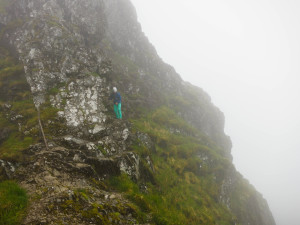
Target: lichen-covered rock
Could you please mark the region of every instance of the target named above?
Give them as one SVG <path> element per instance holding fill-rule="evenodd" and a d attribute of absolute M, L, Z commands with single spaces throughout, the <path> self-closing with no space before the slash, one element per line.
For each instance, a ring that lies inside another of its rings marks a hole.
<path fill-rule="evenodd" d="M 15 171 L 15 167 L 11 162 L 3 161 L 5 160 L 0 160 L 0 181 L 6 180 L 8 179 L 12 179 L 13 175 Z"/>
<path fill-rule="evenodd" d="M 138 155 L 134 153 L 130 152 L 123 155 L 118 159 L 118 164 L 120 168 L 121 171 L 127 174 L 133 178 L 134 178 L 135 181 L 138 181 L 140 176 L 140 159 Z"/>
<path fill-rule="evenodd" d="M 155 152 L 156 150 L 155 145 L 151 139 L 148 134 L 140 132 L 137 132 L 137 138 L 140 142 L 142 146 L 143 145 L 149 149 Z"/>

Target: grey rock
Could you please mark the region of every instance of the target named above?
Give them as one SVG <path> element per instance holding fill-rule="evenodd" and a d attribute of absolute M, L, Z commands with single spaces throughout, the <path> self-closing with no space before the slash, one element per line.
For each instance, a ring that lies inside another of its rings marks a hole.
<path fill-rule="evenodd" d="M 127 174 L 133 179 L 137 181 L 138 179 L 139 181 L 140 173 L 139 167 L 140 165 L 140 158 L 137 154 L 132 152 L 127 152 L 129 153 L 125 153 L 120 157 L 118 159 L 118 165 L 121 171 Z"/>
<path fill-rule="evenodd" d="M 151 139 L 148 134 L 144 133 L 138 131 L 137 133 L 137 137 L 138 139 L 141 143 L 143 145 L 154 152 L 156 152 L 156 150 L 155 145 Z"/>
<path fill-rule="evenodd" d="M 15 165 L 13 165 L 13 163 L 6 161 L 0 159 L 0 180 L 1 180 L 11 179 L 12 178 L 14 174 L 16 169 Z"/>

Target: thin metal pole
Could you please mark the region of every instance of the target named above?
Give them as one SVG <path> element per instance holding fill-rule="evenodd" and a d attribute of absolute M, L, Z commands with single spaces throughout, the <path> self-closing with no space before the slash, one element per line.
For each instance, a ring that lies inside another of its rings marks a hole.
<path fill-rule="evenodd" d="M 44 132 L 41 121 L 40 116 L 40 111 L 39 107 L 37 107 L 38 115 L 38 119 L 40 128 L 44 141 L 45 145 L 47 150 L 49 150 L 46 138 Z"/>

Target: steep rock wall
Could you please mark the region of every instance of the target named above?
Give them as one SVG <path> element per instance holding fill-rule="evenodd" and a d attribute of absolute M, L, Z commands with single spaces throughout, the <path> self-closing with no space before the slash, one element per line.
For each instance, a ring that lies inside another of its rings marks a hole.
<path fill-rule="evenodd" d="M 6 33 L 6 37 L 16 49 L 24 65 L 27 80 L 30 85 L 36 105 L 45 102 L 45 93 L 59 84 L 69 84 L 72 80 L 76 79 L 72 85 L 67 87 L 68 91 L 72 90 L 79 91 L 76 87 L 81 83 L 86 83 L 87 92 L 94 92 L 92 98 L 85 98 L 80 93 L 76 96 L 70 95 L 74 99 L 69 101 L 70 105 L 60 115 L 65 115 L 69 125 L 79 125 L 86 118 L 92 122 L 101 124 L 105 118 L 98 119 L 94 116 L 106 111 L 102 104 L 103 100 L 100 96 L 107 95 L 107 90 L 103 90 L 108 84 L 99 85 L 105 82 L 105 74 L 111 72 L 110 81 L 121 88 L 130 95 L 141 94 L 141 100 L 150 105 L 157 104 L 165 104 L 170 101 L 170 104 L 178 105 L 175 99 L 167 99 L 163 96 L 179 96 L 192 102 L 198 102 L 199 108 L 193 107 L 187 110 L 184 106 L 177 109 L 179 114 L 192 124 L 198 127 L 224 149 L 230 158 L 230 139 L 224 135 L 224 116 L 216 107 L 212 106 L 209 96 L 198 88 L 183 82 L 171 66 L 165 64 L 157 55 L 155 50 L 144 35 L 137 21 L 134 7 L 127 1 L 85 1 L 84 3 L 75 1 L 32 1 L 26 0 L 14 2 L 7 14 L 1 16 L 1 23 L 8 25 L 19 22 L 15 30 Z M 81 102 L 88 101 L 89 108 L 82 117 L 78 116 L 78 109 L 71 109 L 72 102 Z M 88 79 L 87 75 L 96 75 L 93 81 L 79 81 L 79 79 Z M 116 57 L 123 61 L 128 58 L 131 62 L 116 62 Z M 96 87 L 87 83 L 93 84 L 98 79 Z M 115 68 L 111 71 L 111 61 Z M 131 72 L 129 66 L 136 67 Z M 118 73 L 118 77 L 113 75 Z"/>

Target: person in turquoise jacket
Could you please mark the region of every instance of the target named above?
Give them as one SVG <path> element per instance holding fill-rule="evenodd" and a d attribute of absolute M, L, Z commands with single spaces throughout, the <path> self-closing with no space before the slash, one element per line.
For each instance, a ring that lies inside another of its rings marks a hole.
<path fill-rule="evenodd" d="M 121 96 L 119 92 L 117 92 L 117 88 L 115 87 L 113 87 L 113 92 L 110 97 L 111 100 L 112 98 L 114 105 L 114 111 L 116 115 L 117 120 L 118 119 L 122 119 L 121 104 Z"/>

